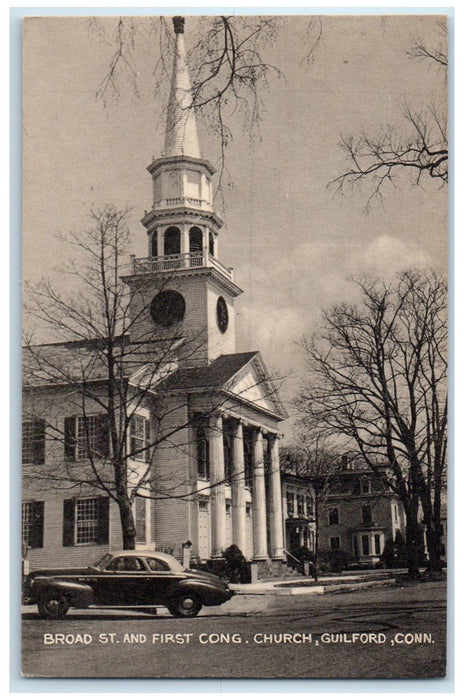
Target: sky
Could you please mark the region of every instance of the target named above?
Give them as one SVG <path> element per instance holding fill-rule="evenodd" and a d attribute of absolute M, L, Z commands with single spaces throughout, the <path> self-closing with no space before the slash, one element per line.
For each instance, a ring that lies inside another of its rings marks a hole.
<path fill-rule="evenodd" d="M 314 37 L 304 16 L 282 18 L 278 38 L 263 51 L 264 58 L 281 70 L 283 76 L 271 75 L 263 99 L 259 138 L 250 139 L 249 131 L 236 114 L 230 123 L 233 137 L 226 152 L 227 175 L 223 198 L 216 206 L 225 223 L 219 240 L 219 260 L 234 269 L 234 279 L 244 291 L 237 304 L 237 351 L 260 350 L 270 371 L 288 378 L 281 391 L 291 413 L 291 399 L 299 386 L 304 360 L 298 341 L 315 330 L 322 309 L 353 296 L 352 275 L 368 272 L 390 277 L 404 267 L 447 266 L 447 191 L 429 179 L 416 188 L 403 176 L 366 215 L 367 188 L 340 196 L 326 185 L 346 168 L 346 159 L 339 145 L 340 134 L 377 133 L 386 122 L 401 128 L 405 106 L 423 107 L 443 99 L 443 78 L 432 63 L 412 59 L 406 54 L 416 35 L 435 43 L 436 18 L 429 15 L 371 16 L 322 16 L 322 35 L 309 63 L 305 60 Z M 105 106 L 95 93 L 107 71 L 115 48 L 107 41 L 116 26 L 113 18 L 99 20 L 106 34 L 95 32 L 86 18 L 46 18 L 26 20 L 24 51 L 23 189 L 23 279 L 52 275 L 62 283 L 53 266 L 63 262 L 68 254 L 57 234 L 86 229 L 86 208 L 110 203 L 133 207 L 130 223 L 134 255 L 146 256 L 146 232 L 139 220 L 151 205 L 151 178 L 145 168 L 163 149 L 166 90 L 155 91 L 153 73 L 159 47 L 139 19 L 133 58 L 137 73 L 138 96 L 127 81 L 122 81 L 119 98 L 110 97 Z M 200 122 L 200 144 L 204 156 L 217 165 L 219 150 L 214 135 Z M 198 40 L 199 21 L 186 17 L 185 38 L 188 47 Z"/>

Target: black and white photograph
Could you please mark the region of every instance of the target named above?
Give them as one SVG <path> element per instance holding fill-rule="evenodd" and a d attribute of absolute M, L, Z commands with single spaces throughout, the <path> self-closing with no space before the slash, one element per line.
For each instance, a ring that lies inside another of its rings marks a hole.
<path fill-rule="evenodd" d="M 190 14 L 151 8 L 144 14 L 124 15 L 26 15 L 22 21 L 22 398 L 21 547 L 21 671 L 23 678 L 252 679 L 442 679 L 447 677 L 448 139 L 448 15 L 412 13 L 296 14 Z"/>

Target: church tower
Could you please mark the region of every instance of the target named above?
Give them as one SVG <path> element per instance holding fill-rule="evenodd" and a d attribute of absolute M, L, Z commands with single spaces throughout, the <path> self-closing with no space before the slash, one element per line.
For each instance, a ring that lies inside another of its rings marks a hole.
<path fill-rule="evenodd" d="M 148 343 L 151 337 L 158 339 L 178 339 L 183 341 L 184 362 L 193 366 L 206 365 L 221 355 L 235 353 L 234 301 L 242 290 L 234 283 L 232 271 L 219 261 L 219 234 L 222 224 L 213 207 L 212 180 L 216 169 L 201 155 L 184 43 L 184 17 L 174 17 L 175 47 L 171 88 L 167 112 L 164 154 L 148 166 L 153 185 L 153 204 L 141 220 L 147 231 L 147 257 L 140 259 L 132 258 L 132 273 L 124 278 L 131 290 L 131 340 Z"/>

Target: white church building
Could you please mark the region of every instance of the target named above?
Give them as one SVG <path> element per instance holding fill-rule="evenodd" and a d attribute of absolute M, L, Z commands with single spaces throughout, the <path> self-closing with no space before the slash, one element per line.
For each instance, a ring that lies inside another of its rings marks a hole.
<path fill-rule="evenodd" d="M 125 368 L 130 382 L 142 382 L 150 365 L 149 338 L 156 336 L 152 353 L 159 352 L 159 343 L 169 339 L 171 351 L 162 370 L 150 375 L 150 386 L 132 418 L 131 438 L 140 448 L 133 460 L 133 475 L 148 469 L 148 477 L 133 503 L 137 533 L 137 548 L 168 550 L 180 558 L 184 542 L 191 543 L 191 554 L 205 560 L 220 557 L 224 549 L 234 542 L 249 560 L 285 560 L 279 446 L 279 424 L 287 415 L 258 351 L 235 353 L 235 301 L 242 291 L 234 280 L 232 272 L 219 258 L 221 220 L 214 210 L 212 193 L 215 168 L 201 155 L 184 46 L 183 17 L 174 19 L 175 53 L 164 152 L 147 167 L 153 182 L 153 203 L 142 219 L 147 234 L 147 257 L 132 257 L 128 273 L 123 278 L 130 292 L 130 345 L 143 347 L 144 358 L 136 368 Z M 78 434 L 83 431 L 93 444 L 105 444 L 97 407 L 83 418 L 69 402 L 74 388 L 54 384 L 37 368 L 37 359 L 91 358 L 97 344 L 91 339 L 79 342 L 57 343 L 36 347 L 33 359 L 25 349 L 23 445 L 23 537 L 31 567 L 89 563 L 105 552 L 122 548 L 119 510 L 113 499 L 90 485 L 55 490 L 45 481 L 27 477 L 31 467 L 35 478 L 41 465 L 52 466 L 56 473 L 71 460 L 74 469 L 86 468 L 86 450 L 79 449 Z M 157 442 L 153 451 L 143 449 L 155 433 L 172 436 Z M 95 368 L 95 385 L 103 381 Z M 55 438 L 48 426 L 55 426 Z M 40 411 L 30 409 L 33 403 Z"/>

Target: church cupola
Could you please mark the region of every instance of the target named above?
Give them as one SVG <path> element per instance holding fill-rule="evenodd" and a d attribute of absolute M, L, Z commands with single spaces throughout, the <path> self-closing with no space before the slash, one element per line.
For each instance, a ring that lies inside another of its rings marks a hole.
<path fill-rule="evenodd" d="M 234 300 L 243 291 L 234 283 L 232 271 L 219 261 L 218 240 L 222 221 L 214 211 L 212 179 L 216 169 L 202 156 L 198 136 L 193 96 L 184 42 L 184 17 L 174 17 L 175 51 L 167 113 L 164 152 L 148 166 L 153 185 L 153 200 L 151 208 L 141 220 L 147 231 L 148 243 L 147 258 L 132 259 L 132 273 L 125 279 L 134 292 L 132 299 L 133 314 L 141 320 L 136 323 L 145 337 L 149 334 L 150 324 L 154 323 L 162 330 L 166 328 L 185 337 L 202 337 L 202 349 L 194 353 L 193 364 L 210 362 L 221 354 L 235 352 Z M 151 292 L 153 296 L 146 313 L 147 297 Z M 162 290 L 155 294 L 157 288 Z"/>

